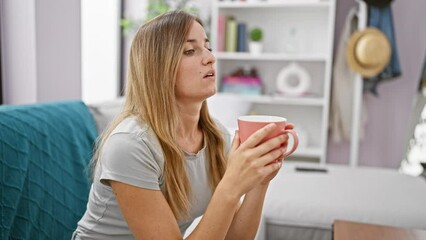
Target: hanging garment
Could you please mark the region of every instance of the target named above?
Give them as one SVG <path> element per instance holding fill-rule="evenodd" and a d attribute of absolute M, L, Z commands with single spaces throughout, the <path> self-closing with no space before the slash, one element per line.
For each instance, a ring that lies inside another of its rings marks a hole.
<path fill-rule="evenodd" d="M 390 4 L 393 0 L 365 0 L 363 1 L 367 3 L 367 5 L 372 6 L 380 7 L 384 7 Z"/>
<path fill-rule="evenodd" d="M 391 4 L 388 4 L 383 7 L 380 7 L 372 5 L 368 5 L 368 26 L 377 28 L 383 32 L 387 37 L 391 45 L 392 52 L 390 62 L 381 73 L 374 77 L 364 79 L 364 92 L 370 92 L 377 96 L 377 85 L 385 80 L 391 80 L 401 75 L 401 71 L 400 66 L 399 59 L 396 46 L 396 40 L 394 35 L 393 20 L 391 8 Z"/>
<path fill-rule="evenodd" d="M 426 97 L 426 53 L 425 55 L 425 59 L 423 64 L 423 68 L 420 79 L 418 87 L 418 91 L 424 96 L 422 97 Z"/>
<path fill-rule="evenodd" d="M 341 33 L 336 54 L 333 70 L 330 117 L 329 124 L 333 141 L 339 143 L 344 139 L 349 141 L 351 137 L 352 112 L 354 98 L 353 94 L 354 90 L 354 81 L 356 74 L 349 67 L 346 61 L 346 49 L 348 41 L 351 35 L 357 28 L 358 22 L 357 11 L 357 7 L 353 7 L 349 12 L 346 18 L 345 24 Z M 363 116 L 362 119 L 362 126 L 366 121 L 366 110 L 363 102 L 362 112 Z M 360 127 L 360 138 L 363 138 L 364 134 L 363 127 Z"/>

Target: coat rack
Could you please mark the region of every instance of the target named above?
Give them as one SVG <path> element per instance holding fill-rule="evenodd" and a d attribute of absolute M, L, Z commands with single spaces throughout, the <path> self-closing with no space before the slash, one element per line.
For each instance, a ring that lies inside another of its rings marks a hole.
<path fill-rule="evenodd" d="M 363 95 L 363 80 L 362 75 L 356 74 L 354 80 L 354 92 L 352 120 L 350 147 L 350 166 L 354 167 L 358 166 L 359 150 L 360 137 L 359 130 L 361 126 L 362 110 L 361 112 L 362 107 Z M 358 30 L 366 29 L 367 25 L 367 5 L 364 1 L 360 0 L 355 0 L 358 4 Z"/>

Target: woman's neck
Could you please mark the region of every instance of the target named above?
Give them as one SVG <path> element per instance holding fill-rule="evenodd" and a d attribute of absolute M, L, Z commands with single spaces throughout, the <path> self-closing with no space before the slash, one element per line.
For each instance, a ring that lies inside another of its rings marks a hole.
<path fill-rule="evenodd" d="M 202 149 L 203 145 L 203 141 L 204 137 L 202 129 L 199 127 L 200 111 L 200 107 L 196 108 L 195 107 L 191 108 L 185 107 L 187 108 L 180 108 L 180 123 L 178 129 L 177 136 L 177 140 L 180 147 L 185 151 L 191 153 L 195 153 Z"/>

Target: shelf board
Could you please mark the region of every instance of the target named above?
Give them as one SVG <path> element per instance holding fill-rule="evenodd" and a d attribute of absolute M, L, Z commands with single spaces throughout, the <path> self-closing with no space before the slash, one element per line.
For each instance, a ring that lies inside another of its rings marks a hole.
<path fill-rule="evenodd" d="M 325 101 L 321 98 L 305 97 L 290 97 L 270 96 L 261 96 L 259 97 L 253 98 L 252 102 L 260 103 L 275 104 L 283 104 L 294 105 L 315 106 L 323 106 Z"/>
<path fill-rule="evenodd" d="M 266 104 L 287 105 L 291 105 L 312 106 L 323 106 L 325 102 L 323 98 L 307 97 L 284 97 L 280 96 L 258 95 L 248 95 L 240 94 L 239 96 L 245 100 L 253 103 Z M 230 94 L 228 93 L 221 93 L 224 94 Z"/>
<path fill-rule="evenodd" d="M 269 1 L 247 2 L 242 2 L 222 1 L 218 2 L 218 7 L 221 8 L 266 8 L 289 7 L 328 7 L 330 6 L 330 2 L 326 0 L 296 0 L 280 1 L 274 0 L 276 1 Z"/>
<path fill-rule="evenodd" d="M 296 54 L 274 53 L 264 53 L 257 55 L 253 55 L 249 53 L 244 52 L 216 52 L 215 55 L 217 59 L 224 60 L 251 60 L 256 61 L 260 60 L 281 61 L 328 61 L 326 56 L 310 54 L 311 55 L 301 54 Z"/>

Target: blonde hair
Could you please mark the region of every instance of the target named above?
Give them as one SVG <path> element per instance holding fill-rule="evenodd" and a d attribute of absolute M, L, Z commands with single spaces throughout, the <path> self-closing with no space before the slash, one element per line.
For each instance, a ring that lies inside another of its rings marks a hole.
<path fill-rule="evenodd" d="M 187 13 L 180 11 L 172 11 L 159 16 L 140 27 L 133 40 L 130 52 L 128 74 L 126 86 L 126 98 L 123 110 L 101 136 L 91 166 L 95 166 L 100 152 L 106 140 L 117 125 L 126 118 L 133 115 L 137 117 L 140 122 L 145 122 L 150 126 L 157 136 L 163 151 L 164 161 L 165 191 L 165 197 L 176 219 L 185 218 L 189 215 L 191 188 L 185 169 L 185 160 L 183 152 L 176 142 L 176 135 L 179 124 L 179 115 L 175 97 L 175 86 L 178 68 L 183 51 L 183 46 L 190 29 L 194 21 L 201 23 L 199 19 Z M 213 192 L 224 174 L 226 168 L 225 149 L 224 142 L 221 132 L 209 114 L 206 101 L 204 101 L 201 108 L 199 126 L 203 131 L 207 148 L 206 156 L 209 161 L 209 183 Z"/>

